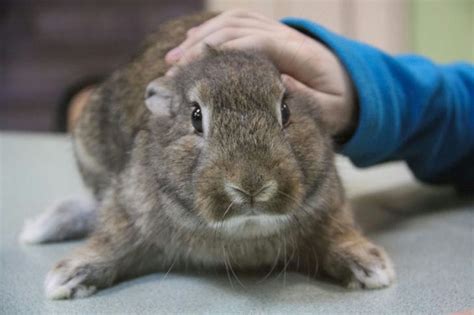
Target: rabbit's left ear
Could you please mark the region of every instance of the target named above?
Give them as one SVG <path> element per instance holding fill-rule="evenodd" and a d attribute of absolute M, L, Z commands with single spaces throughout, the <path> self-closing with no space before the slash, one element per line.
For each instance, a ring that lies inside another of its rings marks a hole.
<path fill-rule="evenodd" d="M 149 83 L 146 89 L 145 98 L 145 103 L 147 107 L 154 115 L 161 116 L 171 116 L 171 111 L 172 99 L 174 94 L 171 85 L 169 77 L 161 77 L 154 80 Z"/>

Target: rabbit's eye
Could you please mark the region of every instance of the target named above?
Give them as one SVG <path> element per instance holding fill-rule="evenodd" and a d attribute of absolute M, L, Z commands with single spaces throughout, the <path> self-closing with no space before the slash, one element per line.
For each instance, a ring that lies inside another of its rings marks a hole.
<path fill-rule="evenodd" d="M 200 107 L 198 103 L 194 102 L 193 104 L 192 119 L 192 124 L 196 131 L 200 133 L 204 132 L 203 131 L 202 122 L 202 112 Z"/>
<path fill-rule="evenodd" d="M 289 108 L 286 103 L 282 103 L 281 108 L 281 112 L 282 124 L 285 128 L 288 125 L 290 116 L 290 112 Z"/>

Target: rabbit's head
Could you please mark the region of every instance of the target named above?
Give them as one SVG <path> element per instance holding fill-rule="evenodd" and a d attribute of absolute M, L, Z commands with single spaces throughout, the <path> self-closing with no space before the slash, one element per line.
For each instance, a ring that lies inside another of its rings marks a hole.
<path fill-rule="evenodd" d="M 312 107 L 296 95 L 287 95 L 278 71 L 270 61 L 256 53 L 211 50 L 201 59 L 182 67 L 174 77 L 162 77 L 149 84 L 146 93 L 146 105 L 152 113 L 150 121 L 152 162 L 163 189 L 194 216 L 208 225 L 234 233 L 246 233 L 246 226 L 250 235 L 275 232 L 297 216 L 304 217 L 306 200 L 316 194 L 320 185 L 326 182 L 327 170 L 332 167 L 333 155 L 329 138 L 320 124 Z"/>

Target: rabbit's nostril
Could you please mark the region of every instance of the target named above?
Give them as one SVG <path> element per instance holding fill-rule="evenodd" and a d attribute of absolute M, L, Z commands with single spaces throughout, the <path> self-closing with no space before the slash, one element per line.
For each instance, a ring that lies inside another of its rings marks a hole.
<path fill-rule="evenodd" d="M 240 187 L 232 183 L 226 183 L 225 186 L 225 190 L 227 194 L 234 203 L 239 204 L 246 203 L 244 202 L 248 201 L 251 197 L 250 193 L 244 190 Z"/>
<path fill-rule="evenodd" d="M 271 199 L 275 194 L 277 190 L 277 184 L 275 180 L 270 180 L 260 187 L 256 189 L 245 189 L 240 186 L 236 185 L 232 183 L 226 183 L 225 188 L 226 191 L 229 196 L 234 202 L 239 203 L 249 202 L 251 205 L 255 202 L 265 202 Z"/>
<path fill-rule="evenodd" d="M 269 200 L 276 194 L 278 186 L 275 180 L 271 180 L 267 182 L 266 182 L 258 192 L 254 195 L 256 201 L 264 202 Z"/>

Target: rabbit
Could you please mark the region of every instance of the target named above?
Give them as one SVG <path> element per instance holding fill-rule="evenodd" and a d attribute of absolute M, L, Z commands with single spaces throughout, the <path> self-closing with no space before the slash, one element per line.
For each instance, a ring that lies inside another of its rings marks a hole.
<path fill-rule="evenodd" d="M 121 281 L 149 273 L 176 270 L 273 270 L 277 267 L 329 277 L 350 288 L 376 289 L 389 286 L 395 279 L 394 268 L 386 252 L 363 236 L 355 223 L 334 163 L 334 143 L 316 109 L 305 96 L 287 94 L 277 68 L 260 53 L 208 48 L 201 58 L 181 67 L 174 76 L 163 76 L 167 68 L 163 60 L 166 52 L 184 39 L 186 30 L 210 18 L 212 14 L 199 14 L 178 19 L 166 24 L 149 40 L 144 49 L 132 62 L 114 73 L 102 84 L 91 98 L 74 130 L 73 141 L 77 163 L 85 183 L 93 192 L 93 200 L 83 212 L 95 218 L 83 232 L 89 235 L 85 244 L 58 263 L 46 276 L 45 285 L 46 296 L 51 299 L 81 298 Z M 57 240 L 69 237 L 66 230 L 55 239 L 53 235 L 40 241 Z M 78 220 L 87 221 L 78 214 Z"/>

